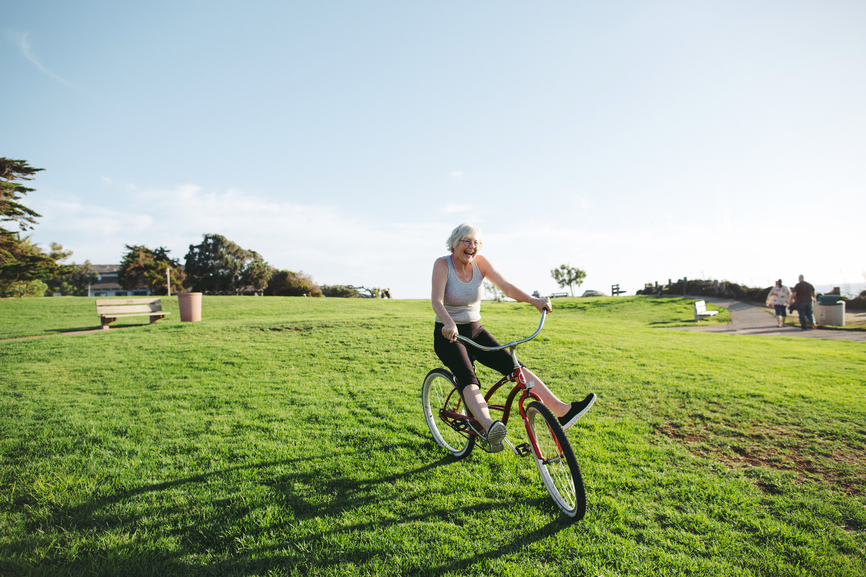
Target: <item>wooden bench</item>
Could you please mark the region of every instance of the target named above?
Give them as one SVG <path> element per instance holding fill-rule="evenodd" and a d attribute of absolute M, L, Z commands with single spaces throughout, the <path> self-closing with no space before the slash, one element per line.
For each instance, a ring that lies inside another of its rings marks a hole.
<path fill-rule="evenodd" d="M 569 295 L 569 293 L 564 292 L 562 293 L 552 293 L 550 296 L 550 298 L 555 298 L 568 297 Z"/>
<path fill-rule="evenodd" d="M 696 322 L 704 319 L 705 318 L 709 318 L 717 314 L 720 311 L 708 311 L 706 308 L 706 304 L 704 300 L 701 300 L 694 303 L 694 316 Z"/>
<path fill-rule="evenodd" d="M 102 299 L 96 300 L 96 312 L 101 317 L 102 329 L 108 329 L 110 323 L 122 317 L 149 316 L 151 325 L 171 313 L 162 311 L 160 299 L 146 298 L 140 298 L 138 299 Z"/>

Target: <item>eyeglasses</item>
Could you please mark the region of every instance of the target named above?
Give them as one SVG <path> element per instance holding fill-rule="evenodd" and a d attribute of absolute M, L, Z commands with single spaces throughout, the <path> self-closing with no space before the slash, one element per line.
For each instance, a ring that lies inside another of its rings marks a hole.
<path fill-rule="evenodd" d="M 461 242 L 468 247 L 468 246 L 472 246 L 479 247 L 483 245 L 480 241 L 472 239 L 461 239 L 460 243 Z"/>

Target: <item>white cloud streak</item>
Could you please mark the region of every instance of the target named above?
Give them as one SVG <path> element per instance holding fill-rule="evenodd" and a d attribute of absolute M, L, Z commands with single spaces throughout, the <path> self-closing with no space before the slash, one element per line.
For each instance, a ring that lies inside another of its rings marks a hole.
<path fill-rule="evenodd" d="M 7 32 L 7 38 L 14 43 L 24 57 L 34 65 L 42 72 L 58 82 L 78 92 L 83 92 L 81 89 L 62 77 L 45 67 L 32 51 L 27 32 Z"/>

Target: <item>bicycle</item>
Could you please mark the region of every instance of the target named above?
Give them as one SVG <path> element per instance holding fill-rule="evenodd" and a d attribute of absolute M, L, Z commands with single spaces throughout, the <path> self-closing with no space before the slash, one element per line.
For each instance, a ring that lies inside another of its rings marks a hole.
<path fill-rule="evenodd" d="M 490 410 L 503 412 L 501 422 L 506 425 L 516 398 L 519 413 L 523 421 L 529 441 L 515 446 L 506 437 L 505 441 L 517 457 L 533 456 L 544 486 L 560 510 L 567 516 L 578 520 L 584 517 L 586 509 L 586 494 L 580 468 L 569 441 L 557 418 L 532 390 L 533 382 L 527 380 L 515 352 L 517 346 L 535 338 L 542 329 L 547 311 L 543 311 L 538 328 L 531 336 L 496 347 L 486 347 L 460 335 L 455 337 L 474 347 L 489 352 L 508 348 L 514 363 L 513 372 L 502 378 L 491 387 L 484 396 Z M 482 426 L 469 412 L 457 386 L 455 377 L 447 370 L 439 368 L 431 371 L 425 377 L 422 388 L 422 403 L 426 422 L 435 441 L 457 459 L 469 456 L 477 442 L 483 450 L 490 452 Z M 506 383 L 515 383 L 504 404 L 490 404 L 491 397 Z"/>

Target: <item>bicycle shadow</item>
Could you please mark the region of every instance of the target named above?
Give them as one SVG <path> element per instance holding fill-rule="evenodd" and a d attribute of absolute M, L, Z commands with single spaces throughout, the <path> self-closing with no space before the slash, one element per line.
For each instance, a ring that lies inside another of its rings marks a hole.
<path fill-rule="evenodd" d="M 417 531 L 417 524 L 438 521 L 454 526 L 455 512 L 463 516 L 496 515 L 513 502 L 480 503 L 463 507 L 442 507 L 423 512 L 344 525 L 337 520 L 347 512 L 365 508 L 375 511 L 379 505 L 398 499 L 409 508 L 416 500 L 422 508 L 432 499 L 428 489 L 409 496 L 376 490 L 382 486 L 394 486 L 398 492 L 405 482 L 418 484 L 434 470 L 460 462 L 450 455 L 407 469 L 366 478 L 344 473 L 327 479 L 327 465 L 336 455 L 322 454 L 239 465 L 144 485 L 68 506 L 54 505 L 51 517 L 57 531 L 69 535 L 117 530 L 130 534 L 147 529 L 156 514 L 165 526 L 165 535 L 177 540 L 183 547 L 135 552 L 123 544 L 107 545 L 71 561 L 62 557 L 42 559 L 41 569 L 62 565 L 68 573 L 81 573 L 104 567 L 108 559 L 117 560 L 116 571 L 140 572 L 142 567 L 158 567 L 161 574 L 182 574 L 204 570 L 200 559 L 203 551 L 214 560 L 205 567 L 219 574 L 259 574 L 305 564 L 304 550 L 317 550 L 313 567 L 320 569 L 337 568 L 348 560 L 360 567 L 381 555 L 381 551 L 333 546 L 336 536 L 352 531 L 380 533 L 394 527 Z M 257 484 L 270 488 L 271 496 L 252 500 L 225 489 L 209 501 L 204 491 L 189 491 L 192 500 L 202 499 L 214 506 L 202 508 L 211 516 L 192 515 L 189 503 L 171 497 L 172 491 L 187 485 L 208 486 L 248 470 L 261 471 Z M 526 544 L 550 536 L 571 524 L 559 516 L 547 525 L 493 549 L 462 559 L 445 559 L 439 567 L 417 567 L 418 572 L 442 574 L 520 550 Z M 273 544 L 273 536 L 292 534 L 283 526 L 287 519 L 303 525 L 318 518 L 326 519 L 328 529 L 310 532 Z M 412 440 L 352 451 L 357 460 L 375 451 L 400 450 L 418 454 L 418 445 Z M 9 542 L 0 547 L 0 558 L 13 559 L 9 554 L 33 543 Z M 257 524 L 238 524 L 237 519 L 268 519 L 265 510 L 280 511 L 278 518 Z M 1 573 L 27 572 L 10 562 L 0 563 Z M 24 496 L 11 505 L 13 509 L 30 507 Z M 537 507 L 551 504 L 546 498 L 529 501 Z M 250 543 L 240 550 L 236 543 Z M 390 503 L 382 509 L 394 508 Z"/>
<path fill-rule="evenodd" d="M 257 568 L 266 571 L 278 568 L 306 566 L 324 572 L 343 566 L 347 559 L 351 559 L 356 567 L 362 567 L 368 563 L 381 561 L 382 552 L 378 550 L 336 550 L 323 556 L 320 552 L 329 548 L 335 537 L 348 533 L 376 530 L 383 532 L 387 527 L 401 525 L 411 532 L 418 524 L 440 521 L 451 524 L 455 515 L 455 509 L 438 509 L 425 513 L 405 516 L 384 523 L 376 522 L 352 524 L 331 530 L 312 533 L 272 546 L 259 548 L 239 556 L 224 560 L 208 568 L 219 574 L 235 573 L 250 560 L 275 551 L 319 551 L 315 565 L 305 564 L 303 560 L 295 562 L 295 555 L 281 555 L 269 558 L 268 564 Z M 449 558 L 438 565 L 410 566 L 402 570 L 402 574 L 444 575 L 465 570 L 477 564 L 524 551 L 527 546 L 549 537 L 570 526 L 570 522 L 560 517 L 531 532 L 525 533 L 494 549 L 462 558 Z M 501 512 L 502 506 L 496 502 L 465 507 L 459 510 L 464 514 L 486 517 Z M 533 503 L 539 503 L 547 499 L 536 499 Z"/>

